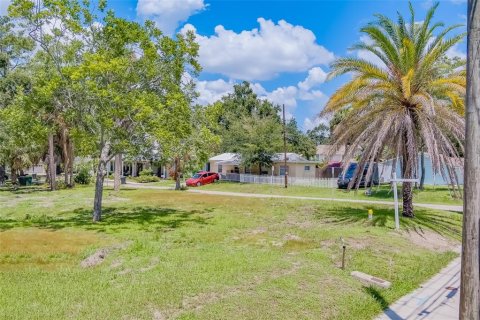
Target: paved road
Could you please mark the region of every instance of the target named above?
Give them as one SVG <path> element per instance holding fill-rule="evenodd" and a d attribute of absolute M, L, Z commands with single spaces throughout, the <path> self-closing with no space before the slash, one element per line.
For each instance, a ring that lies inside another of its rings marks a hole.
<path fill-rule="evenodd" d="M 415 291 L 401 298 L 384 311 L 376 320 L 409 320 L 418 319 L 441 320 L 454 320 L 459 318 L 459 307 L 460 265 L 461 267 L 460 258 L 457 258 L 435 276 L 422 285 Z"/>
<path fill-rule="evenodd" d="M 394 206 L 394 202 L 388 201 L 360 200 L 362 199 L 347 199 L 329 198 L 315 197 L 293 196 L 277 195 L 267 194 L 249 193 L 231 192 L 207 190 L 203 190 L 199 188 L 188 189 L 187 192 L 212 195 L 243 197 L 258 198 L 272 198 L 295 199 L 303 200 L 324 201 L 330 201 L 366 204 L 381 204 Z M 463 206 L 448 205 L 434 204 L 414 203 L 415 206 L 420 207 L 441 210 L 459 212 L 463 212 Z M 171 189 L 170 187 L 156 186 L 130 182 L 123 186 L 134 188 L 154 189 L 165 190 Z"/>

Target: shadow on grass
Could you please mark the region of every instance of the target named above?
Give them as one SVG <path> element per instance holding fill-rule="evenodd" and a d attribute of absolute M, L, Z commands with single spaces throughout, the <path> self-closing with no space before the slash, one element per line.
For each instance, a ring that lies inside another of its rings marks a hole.
<path fill-rule="evenodd" d="M 330 208 L 318 208 L 316 213 L 317 217 L 322 219 L 329 223 L 336 224 L 362 224 L 374 226 L 394 228 L 394 209 L 384 208 L 374 208 L 374 216 L 372 220 L 368 220 L 368 211 L 372 206 L 360 206 L 348 207 L 349 206 Z M 417 208 L 415 211 L 415 218 L 400 217 L 400 226 L 402 230 L 412 231 L 422 235 L 424 229 L 429 229 L 443 236 L 452 237 L 457 239 L 461 239 L 461 219 L 455 219 L 452 217 L 458 213 L 443 213 Z"/>
<path fill-rule="evenodd" d="M 29 186 L 25 187 L 20 187 L 16 189 L 12 187 L 0 187 L 0 192 L 10 193 L 15 194 L 28 194 L 38 192 L 42 192 L 49 191 L 51 190 L 47 187 L 41 186 Z"/>
<path fill-rule="evenodd" d="M 389 185 L 380 185 L 382 186 L 372 188 L 372 193 L 367 197 L 369 198 L 383 200 L 388 200 L 393 201 L 393 188 Z M 446 186 L 436 186 L 434 189 L 432 186 L 427 186 L 424 190 L 414 189 L 413 191 L 415 195 L 419 195 L 423 193 L 427 195 L 431 193 L 436 192 L 436 194 L 449 195 L 451 190 Z M 355 194 L 355 196 L 359 195 L 363 195 L 367 189 L 361 188 L 357 190 L 354 189 L 350 190 L 336 189 L 337 192 L 350 193 Z M 398 194 L 401 200 L 402 194 L 402 187 L 400 184 L 398 187 Z M 459 200 L 452 197 L 451 196 L 451 200 Z"/>
<path fill-rule="evenodd" d="M 363 287 L 364 291 L 376 300 L 379 304 L 382 309 L 383 310 L 387 308 L 388 308 L 389 304 L 382 295 L 377 289 L 371 286 L 367 287 Z"/>
<path fill-rule="evenodd" d="M 166 208 L 138 207 L 128 208 L 117 208 L 107 207 L 102 210 L 102 222 L 92 223 L 92 211 L 88 209 L 82 208 L 75 209 L 72 214 L 64 217 L 34 216 L 27 216 L 22 220 L 18 220 L 0 219 L 0 232 L 17 227 L 35 227 L 44 229 L 57 230 L 70 227 L 75 227 L 93 231 L 104 232 L 108 231 L 119 232 L 123 230 L 162 231 L 167 231 L 179 228 L 187 224 L 192 224 L 207 225 L 210 217 L 201 215 L 212 212 L 212 209 L 200 210 L 193 210 L 189 211 Z"/>

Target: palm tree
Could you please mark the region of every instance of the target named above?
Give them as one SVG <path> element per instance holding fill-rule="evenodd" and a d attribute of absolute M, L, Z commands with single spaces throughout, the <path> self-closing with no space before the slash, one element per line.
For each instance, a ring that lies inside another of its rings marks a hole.
<path fill-rule="evenodd" d="M 441 61 L 448 50 L 465 38 L 463 33 L 446 38 L 458 25 L 444 27 L 443 23 L 433 23 L 432 19 L 437 8 L 438 2 L 427 13 L 423 22 L 416 22 L 413 8 L 410 3 L 410 20 L 408 24 L 399 12 L 397 23 L 383 15 L 376 15 L 376 20 L 360 29 L 370 40 L 354 45 L 352 49 L 368 51 L 380 60 L 376 63 L 359 58 L 341 58 L 332 63 L 330 78 L 349 73 L 353 75 L 352 79 L 335 92 L 328 101 L 322 115 L 333 114 L 345 109 L 350 109 L 334 130 L 332 152 L 342 145 L 348 145 L 344 160 L 346 164 L 358 155 L 360 161 L 354 176 L 363 174 L 362 168 L 369 163 L 365 179 L 369 180 L 373 172 L 374 164 L 379 158 L 391 157 L 400 160 L 403 178 L 417 178 L 419 157 L 419 152 L 425 150 L 430 155 L 433 170 L 441 174 L 455 186 L 459 186 L 454 168 L 463 152 L 463 143 L 465 136 L 465 123 L 458 110 L 464 108 L 464 100 L 466 81 L 464 68 L 454 70 L 446 75 L 441 66 Z M 412 201 L 412 182 L 403 182 L 403 216 L 414 217 Z M 360 179 L 353 178 L 349 187 L 359 187 Z"/>

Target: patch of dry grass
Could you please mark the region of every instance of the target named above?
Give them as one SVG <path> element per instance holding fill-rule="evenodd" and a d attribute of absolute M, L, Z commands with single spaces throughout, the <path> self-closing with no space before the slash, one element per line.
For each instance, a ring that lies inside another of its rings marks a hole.
<path fill-rule="evenodd" d="M 87 249 L 93 246 L 98 246 L 108 242 L 105 236 L 92 232 L 77 230 L 62 230 L 58 231 L 44 230 L 36 228 L 27 228 L 23 229 L 16 229 L 0 232 L 0 270 L 34 267 L 46 267 L 50 268 L 68 264 L 73 265 L 77 263 L 80 255 Z"/>

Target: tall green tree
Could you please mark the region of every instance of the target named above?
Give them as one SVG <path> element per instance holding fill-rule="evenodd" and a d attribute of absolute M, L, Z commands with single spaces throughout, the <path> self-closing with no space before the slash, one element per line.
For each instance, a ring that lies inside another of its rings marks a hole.
<path fill-rule="evenodd" d="M 219 101 L 209 106 L 209 114 L 216 119 L 217 125 L 214 130 L 221 138 L 220 151 L 239 153 L 242 158 L 243 164 L 249 166 L 256 165 L 260 167 L 270 166 L 272 162 L 271 158 L 278 152 L 283 152 L 283 123 L 279 115 L 281 108 L 267 100 L 259 98 L 253 91 L 248 81 L 235 85 L 232 93 L 225 96 Z M 289 152 L 299 153 L 309 158 L 315 154 L 315 142 L 307 135 L 300 130 L 295 119 L 291 119 L 286 126 L 287 147 Z"/>
<path fill-rule="evenodd" d="M 30 78 L 27 70 L 25 67 L 34 48 L 34 43 L 29 37 L 24 34 L 23 30 L 19 30 L 8 16 L 0 16 L 0 108 L 5 107 L 13 101 L 17 93 L 30 86 Z"/>
<path fill-rule="evenodd" d="M 330 129 L 330 127 L 323 123 L 320 123 L 320 124 L 313 128 L 314 129 L 307 130 L 306 134 L 315 144 L 316 145 L 324 145 L 329 143 Z"/>
<path fill-rule="evenodd" d="M 9 8 L 9 15 L 16 19 L 16 25 L 24 31 L 36 45 L 37 51 L 35 57 L 31 62 L 36 73 L 34 91 L 35 98 L 31 100 L 30 107 L 36 110 L 50 131 L 48 138 L 49 180 L 54 191 L 56 178 L 55 145 L 60 146 L 61 155 L 64 160 L 65 181 L 67 185 L 73 185 L 73 171 L 74 151 L 71 133 L 75 124 L 70 123 L 77 118 L 73 116 L 76 105 L 71 75 L 72 69 L 80 63 L 80 59 L 85 49 L 84 45 L 88 39 L 84 38 L 84 28 L 91 27 L 94 23 L 93 18 L 88 9 L 89 1 L 80 3 L 74 0 L 58 1 L 46 1 L 14 0 Z M 100 6 L 104 3 L 100 0 Z"/>
<path fill-rule="evenodd" d="M 287 147 L 290 152 L 294 152 L 302 155 L 309 159 L 315 156 L 316 152 L 316 144 L 314 140 L 309 136 L 311 135 L 306 134 L 299 129 L 295 118 L 291 118 L 286 124 L 286 133 Z"/>
<path fill-rule="evenodd" d="M 274 117 L 262 117 L 256 115 L 249 117 L 245 117 L 239 121 L 234 122 L 231 127 L 231 132 L 235 138 L 235 148 L 231 150 L 240 154 L 244 165 L 249 167 L 254 166 L 258 166 L 260 174 L 262 168 L 271 166 L 274 155 L 281 150 L 283 145 L 282 134 L 282 128 Z"/>
<path fill-rule="evenodd" d="M 23 94 L 17 94 L 14 101 L 6 107 L 0 109 L 0 163 L 4 163 L 9 164 L 12 184 L 16 185 L 18 174 L 25 169 L 37 164 L 45 152 L 47 132 L 43 124 L 38 117 L 33 116 L 25 105 L 25 98 Z"/>
<path fill-rule="evenodd" d="M 0 171 L 5 172 L 5 164 L 10 165 L 12 181 L 15 185 L 18 172 L 39 161 L 45 144 L 37 139 L 43 135 L 35 118 L 28 114 L 25 107 L 25 93 L 31 89 L 32 75 L 27 66 L 34 46 L 33 41 L 27 37 L 21 29 L 16 28 L 12 20 L 7 16 L 0 16 L 0 167 Z"/>
<path fill-rule="evenodd" d="M 322 114 L 330 114 L 347 107 L 352 108 L 337 126 L 332 138 L 336 146 L 350 144 L 344 157 L 347 162 L 359 153 L 359 164 L 356 176 L 363 174 L 363 165 L 370 164 L 366 179 L 370 178 L 374 168 L 373 163 L 383 155 L 401 159 L 403 178 L 416 178 L 418 173 L 419 152 L 424 145 L 431 158 L 433 171 L 440 173 L 455 185 L 457 181 L 454 169 L 459 152 L 455 145 L 463 146 L 465 124 L 464 120 L 451 106 L 463 107 L 463 100 L 465 93 L 465 71 L 457 71 L 445 77 L 438 65 L 439 59 L 445 56 L 448 49 L 461 41 L 466 36 L 462 33 L 448 37 L 458 25 L 446 27 L 441 23 L 436 23 L 432 20 L 438 4 L 429 9 L 421 23 L 417 22 L 413 8 L 410 3 L 410 16 L 408 22 L 400 13 L 396 22 L 383 15 L 377 15 L 375 20 L 360 30 L 371 39 L 372 43 L 362 42 L 352 47 L 356 50 L 365 50 L 375 55 L 383 65 L 377 65 L 359 58 L 340 58 L 333 63 L 330 78 L 349 73 L 353 73 L 353 78 L 332 95 Z M 414 217 L 412 201 L 412 182 L 403 182 L 403 216 Z M 354 187 L 353 178 L 350 187 Z"/>

